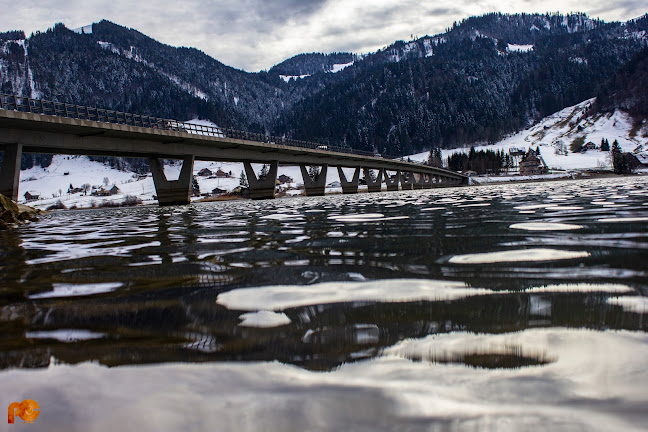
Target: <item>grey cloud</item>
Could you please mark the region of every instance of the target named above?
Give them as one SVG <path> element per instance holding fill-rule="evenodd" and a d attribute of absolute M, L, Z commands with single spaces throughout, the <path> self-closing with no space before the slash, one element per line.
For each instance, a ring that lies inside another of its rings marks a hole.
<path fill-rule="evenodd" d="M 458 0 L 450 4 L 427 0 L 397 0 L 378 2 L 355 0 L 186 0 L 180 2 L 168 0 L 151 0 L 134 4 L 129 0 L 50 0 L 46 2 L 35 0 L 0 0 L 0 31 L 24 29 L 28 34 L 35 30 L 44 30 L 58 22 L 63 22 L 72 28 L 98 21 L 105 18 L 121 25 L 134 28 L 160 41 L 171 45 L 196 47 L 225 64 L 251 71 L 265 69 L 297 53 L 319 51 L 350 51 L 360 53 L 372 51 L 400 39 L 407 39 L 412 34 L 421 36 L 439 33 L 456 21 L 475 14 L 511 7 L 517 12 L 532 12 L 538 3 L 526 0 Z M 590 15 L 608 20 L 633 18 L 646 13 L 645 0 L 622 0 L 611 2 L 604 0 L 593 0 L 585 5 L 579 0 L 563 0 L 561 7 L 564 11 L 583 10 Z"/>

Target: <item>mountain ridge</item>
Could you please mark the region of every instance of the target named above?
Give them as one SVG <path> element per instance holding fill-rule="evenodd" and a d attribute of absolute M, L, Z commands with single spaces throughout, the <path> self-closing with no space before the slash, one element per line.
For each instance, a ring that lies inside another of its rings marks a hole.
<path fill-rule="evenodd" d="M 632 56 L 647 44 L 648 14 L 625 23 L 607 23 L 579 14 L 490 14 L 464 19 L 443 33 L 410 41 L 398 41 L 374 53 L 359 55 L 350 53 L 300 54 L 259 73 L 250 73 L 227 66 L 197 49 L 166 45 L 134 30 L 104 20 L 92 25 L 89 32 L 76 33 L 59 24 L 47 31 L 26 37 L 20 30 L 0 34 L 0 91 L 179 119 L 204 118 L 223 126 L 271 134 L 339 144 L 358 149 L 408 155 L 432 147 L 450 147 L 476 141 L 492 141 L 531 124 L 546 115 L 593 96 Z M 341 70 L 330 74 L 335 64 Z"/>

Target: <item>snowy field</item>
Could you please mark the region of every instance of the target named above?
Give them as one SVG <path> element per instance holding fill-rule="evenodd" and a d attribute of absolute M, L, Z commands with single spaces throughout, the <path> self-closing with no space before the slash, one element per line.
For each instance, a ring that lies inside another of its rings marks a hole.
<path fill-rule="evenodd" d="M 543 158 L 553 173 L 542 176 L 530 176 L 524 177 L 514 174 L 497 177 L 475 177 L 480 182 L 500 182 L 505 181 L 561 178 L 570 177 L 573 171 L 593 169 L 610 170 L 609 151 L 589 150 L 585 153 L 572 153 L 569 149 L 571 142 L 582 137 L 585 143 L 592 142 L 598 146 L 604 137 L 611 143 L 617 139 L 624 151 L 631 152 L 641 146 L 648 151 L 648 125 L 644 124 L 639 130 L 633 130 L 632 120 L 623 112 L 585 117 L 593 98 L 554 114 L 526 130 L 514 134 L 495 144 L 476 146 L 477 150 L 486 149 L 508 151 L 513 148 L 526 150 L 531 147 L 540 149 Z M 30 205 L 40 208 L 47 208 L 60 200 L 66 207 L 91 207 L 105 201 L 122 202 L 127 195 L 138 197 L 145 204 L 155 204 L 155 188 L 150 174 L 142 179 L 133 173 L 116 170 L 97 162 L 93 162 L 84 156 L 68 156 L 56 155 L 48 168 L 37 167 L 20 172 L 19 201 L 25 202 L 24 194 L 28 191 L 41 197 L 38 201 L 30 201 Z M 195 161 L 193 172 L 198 181 L 201 193 L 208 193 L 217 188 L 230 191 L 240 185 L 240 175 L 243 171 L 243 163 Z M 278 175 L 287 175 L 295 181 L 285 186 L 287 195 L 303 194 L 298 188 L 304 184 L 299 166 L 287 166 L 279 165 Z M 115 184 L 121 193 L 108 197 L 99 197 L 81 194 L 67 194 L 70 185 L 76 188 L 84 184 L 109 189 Z M 330 166 L 327 175 L 327 193 L 341 192 L 337 170 Z M 205 167 L 215 172 L 219 169 L 227 173 L 232 172 L 232 178 L 209 178 L 197 175 Z M 177 179 L 182 164 L 164 166 L 169 180 Z M 442 151 L 444 160 L 451 154 L 457 152 L 469 152 L 469 147 Z M 410 156 L 413 161 L 427 161 L 428 151 Z M 192 119 L 192 123 L 217 127 L 213 123 Z M 344 169 L 348 179 L 353 175 L 353 169 Z M 559 152 L 561 148 L 568 150 L 566 155 Z M 254 165 L 257 172 L 261 169 L 260 165 Z"/>
<path fill-rule="evenodd" d="M 611 145 L 616 138 L 624 152 L 632 152 L 639 146 L 643 146 L 644 150 L 648 150 L 648 125 L 644 124 L 634 135 L 632 119 L 626 114 L 620 111 L 608 114 L 594 116 L 590 118 L 586 117 L 588 107 L 592 105 L 595 99 L 591 99 L 574 106 L 566 108 L 544 119 L 539 123 L 525 130 L 510 136 L 497 143 L 490 145 L 475 146 L 475 150 L 501 150 L 507 153 L 511 148 L 526 149 L 539 147 L 542 156 L 550 170 L 568 171 L 594 169 L 611 169 L 608 151 L 590 150 L 584 153 L 572 153 L 569 149 L 572 142 L 580 137 L 584 138 L 584 144 L 591 141 L 599 147 L 602 139 L 607 139 Z M 451 154 L 459 152 L 469 153 L 470 147 L 446 150 L 442 151 L 444 161 Z M 425 152 L 410 156 L 412 160 L 422 161 L 427 159 L 429 152 Z M 562 155 L 558 150 L 562 147 L 567 148 L 567 155 Z"/>

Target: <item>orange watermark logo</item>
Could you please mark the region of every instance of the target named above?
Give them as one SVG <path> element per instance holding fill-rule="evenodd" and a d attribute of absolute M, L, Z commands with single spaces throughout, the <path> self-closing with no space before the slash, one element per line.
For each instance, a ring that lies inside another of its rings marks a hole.
<path fill-rule="evenodd" d="M 19 416 L 25 423 L 31 423 L 39 416 L 40 412 L 38 403 L 35 401 L 30 399 L 26 399 L 19 403 L 15 402 L 11 403 L 8 408 L 8 423 L 13 424 L 15 415 Z"/>

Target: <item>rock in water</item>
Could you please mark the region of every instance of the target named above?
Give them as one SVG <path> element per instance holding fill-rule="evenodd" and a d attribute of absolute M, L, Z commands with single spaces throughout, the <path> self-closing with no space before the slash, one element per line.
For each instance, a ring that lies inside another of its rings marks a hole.
<path fill-rule="evenodd" d="M 40 211 L 31 207 L 17 204 L 3 195 L 0 195 L 0 230 L 5 230 L 10 228 L 14 225 L 27 221 L 34 221 L 38 220 L 36 216 Z"/>

